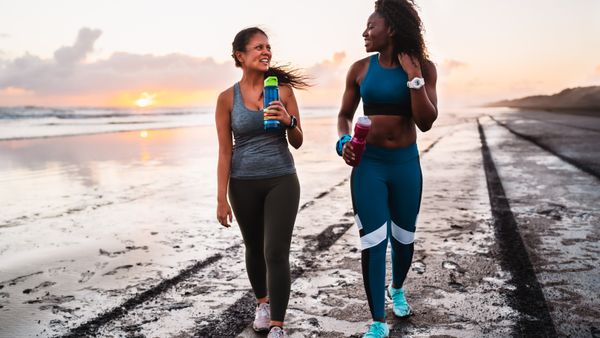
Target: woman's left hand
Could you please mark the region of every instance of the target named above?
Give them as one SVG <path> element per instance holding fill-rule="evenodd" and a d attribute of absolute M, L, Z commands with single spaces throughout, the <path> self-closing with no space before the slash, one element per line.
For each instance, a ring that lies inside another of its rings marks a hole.
<path fill-rule="evenodd" d="M 421 65 L 417 58 L 406 53 L 398 53 L 398 59 L 402 67 L 409 77 L 409 79 L 416 77 L 422 77 Z"/>
<path fill-rule="evenodd" d="M 269 106 L 265 109 L 264 114 L 265 119 L 270 120 L 277 120 L 283 124 L 283 125 L 288 126 L 291 124 L 291 117 L 284 106 L 281 101 L 272 101 Z"/>

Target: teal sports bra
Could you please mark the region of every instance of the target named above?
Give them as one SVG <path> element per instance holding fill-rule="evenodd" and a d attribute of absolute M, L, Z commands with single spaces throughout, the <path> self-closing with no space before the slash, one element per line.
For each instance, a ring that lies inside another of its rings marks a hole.
<path fill-rule="evenodd" d="M 407 73 L 401 67 L 389 68 L 384 68 L 380 66 L 378 59 L 379 54 L 375 54 L 370 57 L 368 69 L 366 74 L 360 85 L 360 93 L 363 103 L 364 114 L 367 116 L 374 115 L 389 115 L 406 116 L 410 117 L 412 114 L 409 88 L 407 87 L 408 77 Z"/>

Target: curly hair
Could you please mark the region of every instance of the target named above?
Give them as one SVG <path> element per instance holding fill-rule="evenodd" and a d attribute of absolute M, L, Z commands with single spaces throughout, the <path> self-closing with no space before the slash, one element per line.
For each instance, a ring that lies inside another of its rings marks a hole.
<path fill-rule="evenodd" d="M 290 65 L 276 66 L 275 65 L 270 67 L 264 75 L 265 78 L 269 76 L 276 76 L 280 84 L 287 84 L 297 89 L 306 89 L 312 85 L 309 82 L 310 78 L 302 73 L 299 69 L 290 67 Z M 268 38 L 268 35 L 261 29 L 257 27 L 250 27 L 245 29 L 244 29 L 237 33 L 232 44 L 232 56 L 235 62 L 235 67 L 240 67 L 242 66 L 239 60 L 235 57 L 235 52 L 246 52 L 246 46 L 255 34 L 261 34 Z"/>
<path fill-rule="evenodd" d="M 423 25 L 416 8 L 418 7 L 413 0 L 377 0 L 375 3 L 375 12 L 382 16 L 387 24 L 395 33 L 393 39 L 394 43 L 395 53 L 406 53 L 416 57 L 421 61 L 428 61 L 429 57 L 423 36 Z"/>

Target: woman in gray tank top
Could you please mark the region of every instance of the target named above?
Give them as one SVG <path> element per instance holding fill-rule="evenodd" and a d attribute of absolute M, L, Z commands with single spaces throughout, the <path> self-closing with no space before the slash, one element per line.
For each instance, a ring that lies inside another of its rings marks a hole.
<path fill-rule="evenodd" d="M 296 70 L 270 66 L 272 54 L 267 35 L 260 28 L 252 27 L 239 32 L 232 42 L 234 63 L 243 70 L 242 79 L 219 95 L 216 110 L 216 122 L 219 144 L 218 166 L 217 219 L 224 227 L 230 227 L 233 209 L 244 240 L 246 266 L 249 279 L 257 300 L 253 328 L 257 331 L 269 332 L 268 337 L 277 338 L 284 337 L 283 324 L 289 298 L 291 283 L 289 261 L 289 253 L 291 238 L 298 207 L 300 190 L 293 159 L 288 147 L 288 143 L 297 149 L 303 142 L 299 111 L 293 89 L 309 87 L 304 76 L 299 75 Z M 271 102 L 268 107 L 263 107 L 263 81 L 268 76 L 277 76 L 279 83 L 280 100 Z M 266 131 L 263 127 L 263 119 L 278 120 L 282 128 Z"/>

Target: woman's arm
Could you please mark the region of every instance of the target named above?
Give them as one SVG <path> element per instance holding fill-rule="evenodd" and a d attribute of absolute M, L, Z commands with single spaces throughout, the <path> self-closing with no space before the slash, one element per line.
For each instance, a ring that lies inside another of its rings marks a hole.
<path fill-rule="evenodd" d="M 297 124 L 295 128 L 287 128 L 287 135 L 289 143 L 296 149 L 297 149 L 302 145 L 303 141 L 303 133 L 301 125 L 299 109 L 293 90 L 292 86 L 281 86 L 282 101 L 285 102 L 284 108 L 287 112 L 288 116 L 284 116 L 284 118 L 282 122 L 285 126 L 289 126 L 291 123 L 291 116 L 295 116 Z"/>
<path fill-rule="evenodd" d="M 350 134 L 352 126 L 352 122 L 355 112 L 360 101 L 360 88 L 357 80 L 362 67 L 361 60 L 353 64 L 349 70 L 346 78 L 345 89 L 343 94 L 341 106 L 338 115 L 338 121 L 337 125 L 338 131 L 338 136 L 341 136 L 345 134 Z"/>
<path fill-rule="evenodd" d="M 220 224 L 228 228 L 232 219 L 232 212 L 227 197 L 227 191 L 230 175 L 232 152 L 233 147 L 231 125 L 231 113 L 233 97 L 233 91 L 230 89 L 219 95 L 216 108 L 215 117 L 218 139 L 219 148 L 217 170 L 217 218 Z"/>
<path fill-rule="evenodd" d="M 342 139 L 342 135 L 350 135 L 352 127 L 352 122 L 355 112 L 360 101 L 360 88 L 358 78 L 364 65 L 362 59 L 352 65 L 347 74 L 346 83 L 341 106 L 338 115 L 338 121 L 337 125 L 339 140 L 336 146 L 339 155 L 339 148 L 343 143 L 342 154 L 343 159 L 347 162 L 351 159 L 354 160 L 355 158 L 351 143 L 347 141 L 350 138 L 346 137 L 346 142 Z"/>
<path fill-rule="evenodd" d="M 415 77 L 423 77 L 424 73 L 425 86 L 420 89 L 410 89 L 412 116 L 415 123 L 420 130 L 425 132 L 432 128 L 433 123 L 437 118 L 438 111 L 437 106 L 437 94 L 436 90 L 437 74 L 435 65 L 431 61 L 426 61 L 422 66 L 416 58 L 403 53 L 398 56 L 400 62 L 403 68 L 407 73 L 409 80 Z"/>

